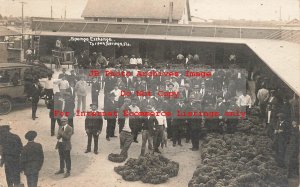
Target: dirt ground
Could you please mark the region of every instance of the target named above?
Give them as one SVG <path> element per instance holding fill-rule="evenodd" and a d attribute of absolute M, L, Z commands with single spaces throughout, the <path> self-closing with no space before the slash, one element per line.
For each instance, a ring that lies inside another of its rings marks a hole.
<path fill-rule="evenodd" d="M 114 172 L 114 167 L 125 164 L 113 163 L 107 159 L 108 154 L 120 152 L 119 145 L 119 138 L 111 138 L 111 141 L 106 141 L 105 137 L 106 125 L 105 119 L 104 124 L 99 140 L 99 154 L 90 153 L 86 154 L 84 153 L 87 143 L 87 137 L 84 128 L 84 121 L 85 117 L 78 117 L 74 118 L 75 133 L 72 137 L 72 149 L 71 153 L 72 165 L 71 176 L 65 180 L 62 175 L 53 175 L 59 168 L 59 157 L 56 149 L 55 151 L 56 137 L 50 137 L 50 126 L 49 111 L 45 105 L 44 100 L 40 100 L 37 113 L 38 118 L 34 121 L 31 118 L 31 105 L 15 107 L 12 112 L 7 115 L 0 116 L 0 124 L 10 124 L 12 133 L 19 135 L 24 145 L 27 144 L 24 135 L 29 130 L 33 130 L 37 131 L 38 135 L 35 141 L 41 143 L 43 146 L 45 157 L 44 165 L 40 173 L 39 182 L 39 186 L 44 187 L 48 187 L 52 186 L 59 187 L 67 186 L 80 187 L 84 186 L 87 187 L 91 186 L 116 187 L 134 186 L 143 187 L 153 186 L 155 185 L 145 184 L 141 182 L 127 182 L 122 179 L 121 176 Z M 180 163 L 180 170 L 178 176 L 170 179 L 167 183 L 154 186 L 161 187 L 171 186 L 176 187 L 187 186 L 190 179 L 191 179 L 196 168 L 200 163 L 200 151 L 193 152 L 189 150 L 191 143 L 188 144 L 183 141 L 183 147 L 172 147 L 171 141 L 168 141 L 168 146 L 162 150 L 162 154 L 166 157 Z M 141 134 L 138 138 L 139 143 L 132 143 L 129 152 L 129 158 L 138 158 L 141 148 Z M 6 186 L 4 168 L 0 168 L 0 187 Z M 103 107 L 103 89 L 99 97 L 100 111 Z M 87 104 L 91 104 L 91 94 L 89 93 L 87 97 Z M 26 178 L 22 173 L 21 181 L 26 185 Z M 116 128 L 116 133 L 118 136 L 118 128 Z M 56 72 L 54 78 L 59 74 Z M 56 133 L 58 128 L 56 125 Z"/>

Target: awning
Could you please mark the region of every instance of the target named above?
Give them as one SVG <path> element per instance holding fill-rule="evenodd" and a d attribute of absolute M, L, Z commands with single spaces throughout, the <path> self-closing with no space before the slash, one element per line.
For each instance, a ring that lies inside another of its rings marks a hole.
<path fill-rule="evenodd" d="M 256 53 L 267 66 L 293 90 L 296 94 L 300 96 L 300 44 L 279 40 L 257 39 L 230 38 L 214 37 L 205 37 L 183 36 L 157 35 L 128 34 L 102 33 L 95 33 L 73 32 L 60 32 L 38 31 L 28 33 L 26 34 L 45 36 L 51 36 L 80 37 L 105 37 L 127 39 L 133 39 L 156 40 L 176 41 L 199 42 L 226 43 L 231 44 L 245 44 Z"/>
<path fill-rule="evenodd" d="M 266 65 L 282 80 L 300 97 L 300 46 L 299 44 L 282 41 L 259 40 L 254 42 L 248 41 L 246 43 L 249 47 L 251 49 L 259 56 L 261 60 L 263 60 Z"/>

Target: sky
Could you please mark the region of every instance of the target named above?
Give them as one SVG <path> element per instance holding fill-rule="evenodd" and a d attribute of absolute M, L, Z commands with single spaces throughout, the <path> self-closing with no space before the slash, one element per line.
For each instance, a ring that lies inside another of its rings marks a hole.
<path fill-rule="evenodd" d="M 268 20 L 280 20 L 280 8 L 281 10 L 281 20 L 290 20 L 300 17 L 300 11 L 299 4 L 300 0 L 190 0 L 190 6 L 192 15 L 198 17 L 205 19 L 242 19 L 259 21 Z M 53 17 L 58 18 L 63 17 L 66 6 L 67 18 L 81 18 L 81 14 L 88 0 L 22 0 L 27 3 L 24 6 L 24 15 L 29 17 L 33 16 L 38 17 L 50 17 L 51 9 L 51 3 L 53 8 Z M 11 15 L 16 16 L 21 16 L 21 7 L 20 0 L 0 0 L 0 14 L 7 16 Z"/>

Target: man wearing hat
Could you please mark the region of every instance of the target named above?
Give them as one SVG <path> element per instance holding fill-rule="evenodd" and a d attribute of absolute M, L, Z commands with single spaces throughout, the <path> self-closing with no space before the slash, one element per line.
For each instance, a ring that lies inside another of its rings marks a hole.
<path fill-rule="evenodd" d="M 91 87 L 91 93 L 92 103 L 94 103 L 98 105 L 98 100 L 100 89 L 100 85 L 97 79 L 97 77 L 93 77 Z"/>
<path fill-rule="evenodd" d="M 10 132 L 10 126 L 8 125 L 4 125 L 0 127 L 1 134 L 1 142 L 0 142 L 2 146 L 2 159 L 0 165 L 2 167 L 4 163 L 5 167 L 5 171 L 7 184 L 9 187 L 12 186 L 16 186 L 20 185 L 20 156 L 23 146 L 21 140 L 19 136 Z"/>
<path fill-rule="evenodd" d="M 109 141 L 110 141 L 110 137 L 115 137 L 114 133 L 116 124 L 116 116 L 106 116 L 105 118 L 107 121 L 106 136 L 106 140 Z M 108 99 L 109 100 L 105 101 L 104 107 L 104 111 L 107 112 L 112 112 L 117 110 L 118 103 L 115 102 L 115 95 L 116 94 L 112 93 L 108 95 Z"/>
<path fill-rule="evenodd" d="M 68 125 L 68 117 L 64 116 L 60 118 L 62 119 L 61 120 L 60 127 L 58 131 L 57 137 L 58 141 L 56 147 L 56 149 L 58 149 L 60 160 L 60 170 L 54 174 L 60 174 L 64 173 L 65 164 L 67 170 L 65 174 L 64 178 L 66 178 L 70 176 L 71 166 L 71 159 L 70 152 L 72 147 L 71 144 L 71 138 L 73 134 L 73 130 L 71 126 Z"/>
<path fill-rule="evenodd" d="M 59 74 L 58 79 L 62 79 L 62 77 L 65 77 L 67 79 L 68 78 L 68 74 L 66 72 L 66 68 L 62 68 L 62 72 L 63 73 Z"/>
<path fill-rule="evenodd" d="M 87 134 L 88 138 L 87 150 L 86 148 L 85 154 L 91 151 L 91 146 L 92 138 L 94 138 L 94 153 L 97 154 L 98 154 L 98 139 L 100 134 L 102 130 L 103 123 L 103 119 L 102 116 L 96 116 L 90 115 L 92 116 L 86 116 L 85 123 L 85 130 Z M 96 103 L 93 103 L 89 105 L 94 113 L 97 110 L 98 106 Z"/>
<path fill-rule="evenodd" d="M 278 166 L 283 167 L 284 167 L 284 161 L 287 143 L 289 139 L 290 135 L 290 131 L 291 127 L 287 120 L 284 118 L 286 117 L 283 113 L 279 113 L 278 115 L 277 113 L 278 121 L 275 127 L 274 136 L 274 146 L 276 154 L 276 159 Z"/>
<path fill-rule="evenodd" d="M 31 99 L 32 105 L 32 119 L 34 120 L 38 117 L 36 116 L 37 106 L 39 101 L 40 93 L 42 88 L 38 81 L 39 80 L 34 80 L 34 81 L 31 86 L 30 89 L 30 93 L 29 95 Z"/>
<path fill-rule="evenodd" d="M 150 116 L 151 115 L 144 117 L 144 119 L 142 121 L 142 143 L 141 154 L 139 155 L 143 156 L 145 155 L 146 145 L 147 141 L 148 143 L 148 149 L 151 150 L 153 149 L 153 139 L 155 128 L 158 124 L 158 122 L 155 116 Z M 149 112 L 152 112 L 152 106 L 150 105 L 148 105 L 146 109 L 148 113 Z"/>
<path fill-rule="evenodd" d="M 34 140 L 37 136 L 37 132 L 35 131 L 29 131 L 25 134 L 25 138 L 29 141 L 28 142 L 23 148 L 21 155 L 20 163 L 21 167 L 21 171 L 24 171 L 25 176 L 26 175 L 28 187 L 37 187 L 38 181 L 39 171 L 41 170 L 44 160 L 44 155 L 42 147 L 42 145 L 38 143 L 34 142 Z"/>

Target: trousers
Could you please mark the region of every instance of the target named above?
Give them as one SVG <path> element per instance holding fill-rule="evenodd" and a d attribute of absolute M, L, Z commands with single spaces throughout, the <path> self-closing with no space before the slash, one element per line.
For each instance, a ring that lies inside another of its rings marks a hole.
<path fill-rule="evenodd" d="M 191 136 L 192 148 L 194 148 L 198 149 L 199 147 L 199 142 L 200 138 L 199 137 L 200 129 L 196 128 L 198 129 L 192 129 L 191 132 Z"/>
<path fill-rule="evenodd" d="M 82 103 L 82 111 L 86 111 L 86 96 L 77 95 L 77 110 L 80 110 L 81 106 Z"/>
<path fill-rule="evenodd" d="M 71 170 L 71 161 L 70 150 L 65 150 L 63 144 L 60 142 L 58 145 L 58 149 L 60 160 L 60 170 L 64 170 L 64 169 L 66 165 L 67 172 L 70 172 Z"/>
<path fill-rule="evenodd" d="M 114 118 L 112 119 L 107 119 L 107 123 L 106 134 L 106 138 L 108 138 L 114 136 L 114 134 L 116 123 L 116 119 Z"/>
<path fill-rule="evenodd" d="M 143 130 L 142 135 L 142 143 L 141 154 L 142 156 L 145 155 L 146 145 L 147 141 L 148 143 L 148 147 L 151 151 L 153 147 L 152 142 L 153 144 L 153 135 L 147 130 Z"/>
<path fill-rule="evenodd" d="M 40 174 L 36 173 L 33 173 L 35 174 L 30 174 L 26 175 L 27 181 L 27 183 L 28 187 L 37 187 L 38 181 L 38 175 Z"/>
<path fill-rule="evenodd" d="M 159 125 L 156 127 L 156 131 L 154 133 L 153 142 L 154 146 L 154 150 L 158 150 L 159 147 L 162 141 L 163 135 L 164 127 L 163 125 Z"/>
<path fill-rule="evenodd" d="M 19 185 L 20 183 L 20 171 L 19 160 L 6 160 L 5 163 L 5 170 L 7 185 L 10 186 Z"/>
<path fill-rule="evenodd" d="M 132 142 L 133 142 L 133 137 L 131 133 L 132 132 L 122 131 L 121 130 L 120 137 L 120 145 L 121 151 L 120 155 L 122 155 L 127 158 L 128 156 L 128 151 L 130 147 Z"/>
<path fill-rule="evenodd" d="M 98 151 L 98 143 L 99 135 L 91 133 L 86 134 L 88 135 L 88 139 L 87 150 L 90 151 L 91 151 L 91 147 L 92 137 L 94 140 L 94 151 Z"/>

